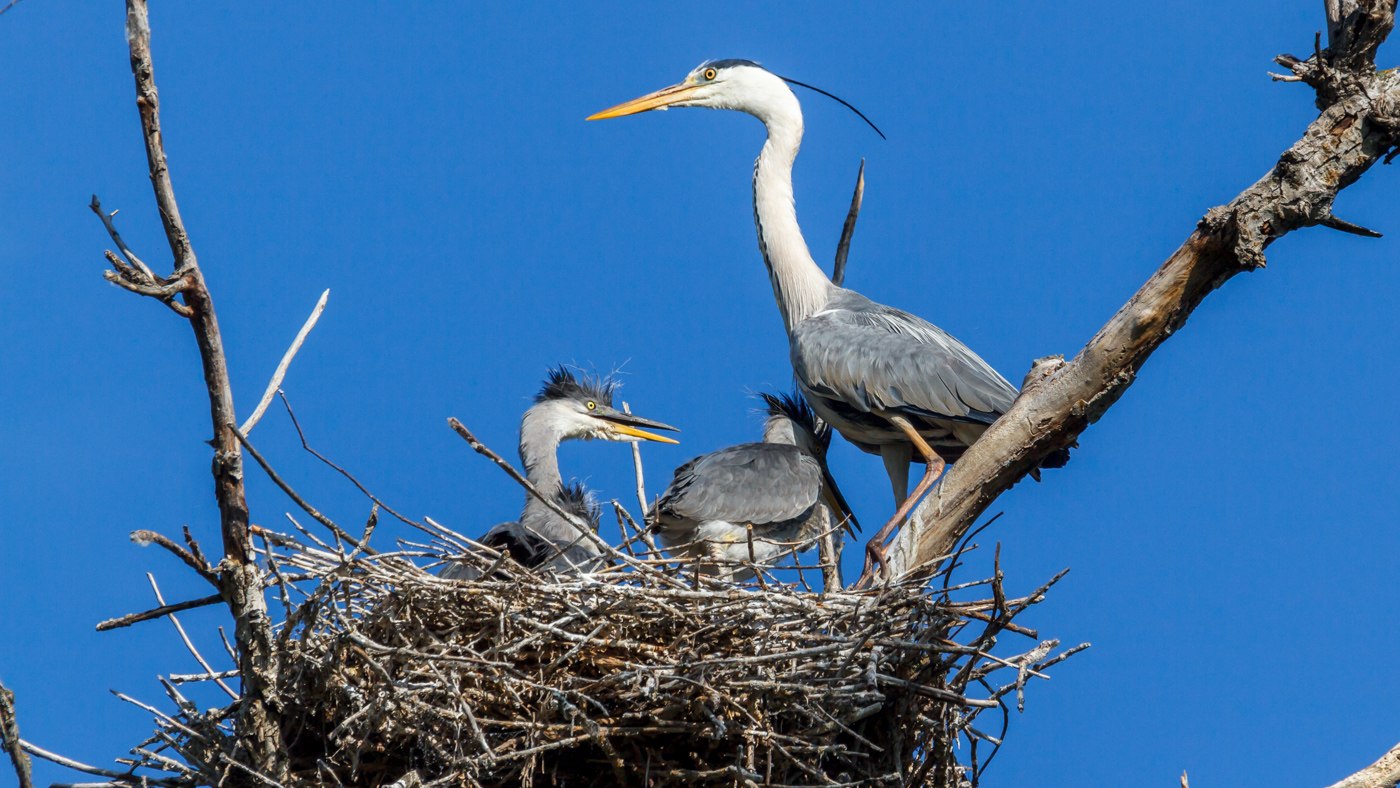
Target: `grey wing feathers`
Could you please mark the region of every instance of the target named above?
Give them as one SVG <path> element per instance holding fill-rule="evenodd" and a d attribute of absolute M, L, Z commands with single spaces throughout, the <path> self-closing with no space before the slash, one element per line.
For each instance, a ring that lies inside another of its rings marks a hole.
<path fill-rule="evenodd" d="M 801 516 L 817 503 L 823 479 L 818 461 L 792 446 L 780 444 L 750 443 L 725 448 L 700 457 L 678 468 L 671 484 L 656 506 L 663 517 L 683 518 L 700 522 L 714 520 L 760 524 L 781 522 Z"/>
<path fill-rule="evenodd" d="M 842 290 L 830 301 L 825 309 L 794 327 L 791 350 L 794 370 L 804 386 L 821 395 L 836 398 L 862 411 L 911 409 L 922 414 L 958 421 L 990 424 L 1010 407 L 1018 392 L 1016 388 L 971 350 L 943 330 L 914 315 L 876 303 L 851 291 Z"/>

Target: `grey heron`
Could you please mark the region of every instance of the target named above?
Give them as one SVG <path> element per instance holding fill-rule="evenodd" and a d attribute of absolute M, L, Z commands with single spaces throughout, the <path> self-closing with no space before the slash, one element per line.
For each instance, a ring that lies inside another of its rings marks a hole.
<path fill-rule="evenodd" d="M 820 421 L 799 395 L 767 394 L 760 395 L 767 406 L 762 441 L 727 447 L 692 459 L 675 470 L 673 480 L 648 514 L 663 548 L 694 558 L 705 573 L 727 575 L 730 580 L 748 579 L 753 569 L 735 570 L 749 560 L 761 567 L 794 550 L 809 550 L 821 535 L 855 520 L 826 466 L 825 459 L 832 429 Z"/>
<path fill-rule="evenodd" d="M 801 107 L 788 82 L 826 92 L 780 76 L 749 60 L 729 59 L 703 62 L 677 84 L 596 113 L 589 120 L 612 118 L 678 106 L 735 110 L 754 116 L 766 126 L 767 138 L 756 161 L 753 177 L 754 215 L 760 249 L 789 340 L 791 364 L 799 387 L 818 415 L 864 452 L 881 455 L 896 499 L 896 514 L 869 542 L 863 583 L 871 579 L 874 564 L 886 573 L 885 542 L 941 474 L 947 462 L 954 462 L 1012 403 L 1019 391 L 968 347 L 943 330 L 910 313 L 875 302 L 854 291 L 834 285 L 812 257 L 797 221 L 791 175 L 804 131 Z M 911 495 L 908 489 L 909 463 L 924 462 L 927 471 Z M 1069 457 L 1064 450 L 1042 462 L 1045 467 L 1060 467 Z"/>
<path fill-rule="evenodd" d="M 580 484 L 565 484 L 560 472 L 557 453 L 559 445 L 565 440 L 653 441 L 676 444 L 674 439 L 649 432 L 644 428 L 675 431 L 675 427 L 619 411 L 611 405 L 617 384 L 611 379 L 576 375 L 564 367 L 551 370 L 540 392 L 522 417 L 519 435 L 519 452 L 527 480 L 562 508 L 597 530 L 598 508 L 591 494 Z M 495 525 L 479 541 L 488 547 L 509 552 L 514 560 L 530 568 L 563 573 L 585 572 L 597 566 L 601 551 L 594 542 L 528 491 L 520 519 Z M 476 566 L 453 563 L 440 572 L 447 579 L 476 579 L 480 573 Z"/>

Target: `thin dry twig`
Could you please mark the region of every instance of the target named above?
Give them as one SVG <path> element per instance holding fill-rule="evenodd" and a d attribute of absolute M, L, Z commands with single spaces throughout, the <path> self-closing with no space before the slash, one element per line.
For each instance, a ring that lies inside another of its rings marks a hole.
<path fill-rule="evenodd" d="M 208 675 L 216 672 L 194 645 L 183 626 L 175 615 L 174 611 L 169 611 L 166 615 L 173 625 L 187 649 Z M 146 575 L 150 584 L 159 606 L 165 607 L 166 603 L 153 574 L 149 572 Z M 232 700 L 238 700 L 240 696 L 220 678 L 215 678 L 215 682 Z"/>
<path fill-rule="evenodd" d="M 279 362 L 265 391 L 251 415 L 239 428 L 240 433 L 247 436 L 260 420 L 274 397 L 280 390 L 281 385 L 292 361 L 307 337 L 318 321 L 326 306 L 330 290 L 326 289 L 321 295 L 309 316 L 296 335 L 292 343 Z"/>

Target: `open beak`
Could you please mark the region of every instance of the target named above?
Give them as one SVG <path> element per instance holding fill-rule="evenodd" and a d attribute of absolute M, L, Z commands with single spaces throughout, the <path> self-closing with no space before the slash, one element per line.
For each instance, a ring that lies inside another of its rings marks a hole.
<path fill-rule="evenodd" d="M 822 493 L 828 505 L 839 519 L 844 521 L 845 530 L 854 538 L 856 531 L 862 530 L 859 523 L 840 490 L 826 465 L 822 462 L 823 488 Z"/>
<path fill-rule="evenodd" d="M 590 121 L 620 117 L 657 109 L 665 109 L 673 105 L 687 100 L 700 86 L 691 84 L 681 83 L 657 91 L 593 114 L 586 119 Z"/>
<path fill-rule="evenodd" d="M 657 430 L 672 431 L 679 431 L 678 428 L 659 422 L 643 418 L 600 405 L 597 412 L 592 415 L 604 422 L 608 430 L 616 435 L 625 437 L 671 444 L 679 444 L 678 440 L 648 432 L 640 427 L 646 427 Z"/>

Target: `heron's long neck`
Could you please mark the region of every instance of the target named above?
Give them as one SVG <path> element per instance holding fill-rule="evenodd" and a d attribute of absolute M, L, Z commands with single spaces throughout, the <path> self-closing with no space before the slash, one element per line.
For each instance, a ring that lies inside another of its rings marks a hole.
<path fill-rule="evenodd" d="M 755 219 L 760 250 L 769 272 L 776 300 L 788 331 L 792 331 L 795 325 L 820 310 L 827 302 L 833 285 L 813 259 L 802 235 L 797 219 L 792 184 L 792 167 L 800 146 L 803 130 L 800 112 L 794 116 L 783 115 L 766 119 L 768 137 L 756 162 L 753 182 Z"/>
<path fill-rule="evenodd" d="M 522 424 L 519 449 L 521 460 L 524 465 L 527 479 L 546 497 L 556 497 L 563 485 L 559 468 L 557 452 L 561 439 L 559 432 L 551 428 L 547 421 L 541 423 L 532 418 L 533 413 L 527 413 Z M 547 512 L 548 508 L 533 495 L 527 492 L 524 512 L 531 513 L 537 510 Z"/>

